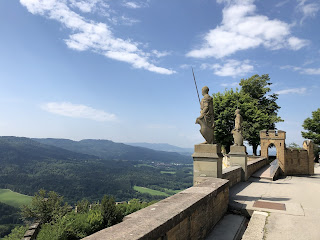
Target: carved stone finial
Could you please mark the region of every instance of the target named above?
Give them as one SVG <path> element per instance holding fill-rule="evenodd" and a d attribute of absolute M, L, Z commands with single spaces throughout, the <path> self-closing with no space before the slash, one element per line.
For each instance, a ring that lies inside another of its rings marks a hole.
<path fill-rule="evenodd" d="M 242 116 L 240 114 L 240 109 L 236 109 L 235 114 L 236 115 L 235 122 L 235 127 L 232 131 L 233 136 L 234 140 L 234 146 L 243 146 L 243 142 L 242 127 Z"/>
<path fill-rule="evenodd" d="M 200 132 L 205 139 L 204 145 L 205 144 L 213 144 L 215 143 L 214 132 L 214 126 L 215 128 L 214 121 L 213 98 L 208 94 L 209 92 L 209 88 L 205 85 L 202 89 L 202 93 L 203 97 L 200 103 L 200 109 L 201 107 L 200 115 L 196 120 L 196 124 L 199 124 L 201 127 Z"/>

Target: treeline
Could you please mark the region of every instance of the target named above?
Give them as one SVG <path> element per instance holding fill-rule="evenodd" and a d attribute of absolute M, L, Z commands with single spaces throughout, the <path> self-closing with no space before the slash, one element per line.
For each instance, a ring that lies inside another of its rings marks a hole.
<path fill-rule="evenodd" d="M 41 229 L 37 236 L 37 240 L 57 240 L 80 239 L 85 237 L 104 228 L 109 227 L 122 221 L 123 217 L 140 209 L 146 207 L 152 203 L 141 202 L 137 199 L 133 199 L 128 203 L 116 205 L 114 198 L 106 195 L 102 198 L 101 202 L 97 202 L 91 203 L 86 199 L 77 202 L 75 210 L 64 201 L 62 196 L 52 191 L 47 193 L 45 190 L 40 190 L 33 198 L 30 206 L 24 206 L 22 209 L 22 216 L 25 221 L 37 221 L 42 223 Z M 26 227 L 20 226 L 13 229 L 12 233 L 3 238 L 6 240 L 21 239 L 26 230 Z"/>
<path fill-rule="evenodd" d="M 176 174 L 161 174 L 161 169 L 149 167 L 135 167 L 134 163 L 118 161 L 106 162 L 102 161 L 80 162 L 71 162 L 55 160 L 45 161 L 27 165 L 23 167 L 19 166 L 5 165 L 0 169 L 0 188 L 5 188 L 28 195 L 34 195 L 35 191 L 44 188 L 51 191 L 55 191 L 64 196 L 68 202 L 73 203 L 83 198 L 87 198 L 91 201 L 98 201 L 104 194 L 113 195 L 117 201 L 127 201 L 133 198 L 137 198 L 149 201 L 162 198 L 157 196 L 153 196 L 136 192 L 133 188 L 134 185 L 153 188 L 152 186 L 175 190 L 185 189 L 192 185 L 192 175 L 183 171 L 183 167 L 176 167 Z"/>
<path fill-rule="evenodd" d="M 0 202 L 0 238 L 4 237 L 5 235 L 9 234 L 14 227 L 23 223 L 23 222 L 21 219 L 20 209 L 16 208 Z"/>

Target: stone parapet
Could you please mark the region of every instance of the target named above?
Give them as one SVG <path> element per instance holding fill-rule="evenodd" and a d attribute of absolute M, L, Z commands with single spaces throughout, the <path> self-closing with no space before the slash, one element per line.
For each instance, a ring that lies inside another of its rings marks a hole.
<path fill-rule="evenodd" d="M 230 162 L 231 166 L 239 166 L 242 168 L 241 175 L 241 179 L 242 181 L 246 181 L 247 179 L 247 156 L 246 147 L 244 146 L 232 146 L 231 145 L 229 154 L 228 154 L 230 158 Z"/>
<path fill-rule="evenodd" d="M 83 239 L 86 240 L 110 239 L 115 240 L 133 240 L 154 239 L 158 240 L 165 239 L 169 240 L 173 239 L 177 240 L 194 239 L 205 239 L 212 229 L 227 211 L 229 199 L 229 189 L 227 180 L 214 178 L 209 178 L 201 184 L 192 187 L 141 210 L 127 216 L 123 222 L 108 228 L 102 230 Z"/>
<path fill-rule="evenodd" d="M 225 179 L 229 180 L 229 188 L 230 188 L 240 182 L 241 182 L 241 180 L 242 168 L 239 166 L 232 166 L 234 167 L 230 167 L 223 169 L 222 178 Z"/>
<path fill-rule="evenodd" d="M 219 144 L 197 144 L 199 145 L 195 145 L 195 150 L 192 156 L 194 161 L 194 175 L 193 173 L 194 181 L 193 180 L 194 185 L 196 185 L 204 181 L 202 178 L 212 177 L 215 178 L 221 178 L 222 176 L 222 160 L 223 156 L 221 152 L 221 148 Z"/>
<path fill-rule="evenodd" d="M 260 158 L 256 160 L 248 162 L 247 169 L 247 178 L 248 178 L 255 172 L 264 166 L 268 164 L 268 162 L 267 158 L 262 158 L 264 157 Z"/>

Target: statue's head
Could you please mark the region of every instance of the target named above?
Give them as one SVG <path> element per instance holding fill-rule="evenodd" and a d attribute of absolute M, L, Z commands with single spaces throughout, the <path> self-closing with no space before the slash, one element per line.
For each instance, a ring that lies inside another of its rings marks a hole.
<path fill-rule="evenodd" d="M 237 114 L 235 115 L 240 114 L 240 109 L 236 109 L 235 114 Z"/>
<path fill-rule="evenodd" d="M 210 89 L 206 86 L 205 85 L 202 89 L 202 94 L 203 96 L 207 94 L 208 94 L 209 90 Z"/>

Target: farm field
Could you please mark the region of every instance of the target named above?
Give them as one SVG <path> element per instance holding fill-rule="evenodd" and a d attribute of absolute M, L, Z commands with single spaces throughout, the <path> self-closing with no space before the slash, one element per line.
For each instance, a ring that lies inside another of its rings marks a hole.
<path fill-rule="evenodd" d="M 159 191 L 144 187 L 136 186 L 134 186 L 134 190 L 139 192 L 142 193 L 147 193 L 151 195 L 164 196 L 168 196 L 170 195 L 164 192 Z"/>
<path fill-rule="evenodd" d="M 1 202 L 14 207 L 19 208 L 23 205 L 27 205 L 31 203 L 32 197 L 18 193 L 12 191 L 8 189 L 0 189 L 0 202 Z"/>

